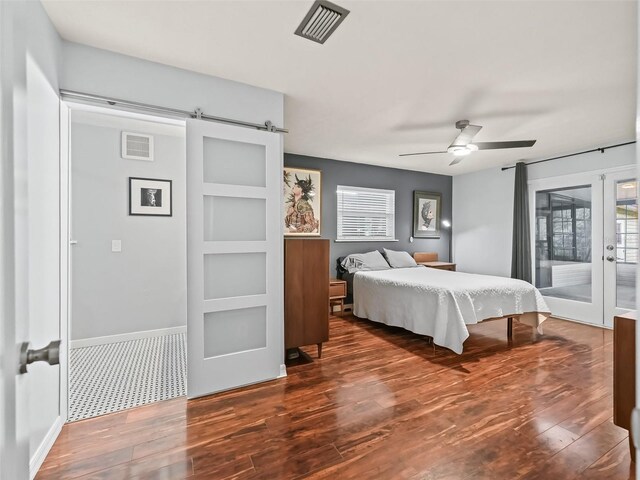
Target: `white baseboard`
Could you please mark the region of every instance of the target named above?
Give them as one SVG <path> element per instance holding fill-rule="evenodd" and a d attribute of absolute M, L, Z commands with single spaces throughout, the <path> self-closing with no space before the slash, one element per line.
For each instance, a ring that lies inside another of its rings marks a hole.
<path fill-rule="evenodd" d="M 62 416 L 58 416 L 45 436 L 43 440 L 29 462 L 30 479 L 33 480 L 38 472 L 50 450 L 61 431 L 64 423 Z"/>
<path fill-rule="evenodd" d="M 186 333 L 188 327 L 184 326 L 178 326 L 180 327 L 175 327 L 137 332 L 107 336 L 89 338 L 73 340 L 70 341 L 70 348 L 81 348 L 90 346 L 115 343 L 153 337 L 169 335 L 175 334 Z"/>
<path fill-rule="evenodd" d="M 287 373 L 285 364 L 281 364 L 280 367 L 280 373 L 277 378 L 283 378 L 287 376 Z"/>

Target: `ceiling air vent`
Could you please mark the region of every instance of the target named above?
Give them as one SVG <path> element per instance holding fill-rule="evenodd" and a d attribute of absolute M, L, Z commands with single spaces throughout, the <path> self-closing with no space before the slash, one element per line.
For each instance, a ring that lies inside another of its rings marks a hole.
<path fill-rule="evenodd" d="M 326 41 L 328 37 L 332 34 L 349 13 L 349 11 L 330 2 L 325 0 L 317 0 L 313 5 L 295 32 L 295 34 L 316 42 L 322 44 Z"/>
<path fill-rule="evenodd" d="M 121 156 L 125 159 L 153 161 L 153 136 L 144 134 L 126 132 L 122 132 L 122 151 Z"/>

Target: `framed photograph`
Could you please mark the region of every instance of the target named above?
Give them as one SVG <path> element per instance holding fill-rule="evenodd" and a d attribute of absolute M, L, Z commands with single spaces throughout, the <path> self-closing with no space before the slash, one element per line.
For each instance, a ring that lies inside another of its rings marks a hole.
<path fill-rule="evenodd" d="M 416 238 L 440 238 L 441 206 L 441 194 L 421 191 L 414 191 L 414 209 L 413 236 Z"/>
<path fill-rule="evenodd" d="M 321 222 L 321 171 L 296 168 L 285 167 L 283 176 L 284 236 L 320 236 Z"/>
<path fill-rule="evenodd" d="M 172 180 L 129 177 L 129 215 L 150 216 L 172 216 Z"/>

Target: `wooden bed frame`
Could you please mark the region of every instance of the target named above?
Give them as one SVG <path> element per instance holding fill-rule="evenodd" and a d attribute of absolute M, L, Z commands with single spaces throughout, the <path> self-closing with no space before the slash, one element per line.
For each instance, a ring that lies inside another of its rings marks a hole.
<path fill-rule="evenodd" d="M 513 338 L 513 318 L 519 318 L 519 314 L 506 317 L 497 317 L 486 319 L 478 323 L 482 323 L 490 321 L 507 319 L 507 338 L 510 342 Z M 432 337 L 427 336 L 428 342 L 433 344 L 435 350 L 435 345 Z"/>
<path fill-rule="evenodd" d="M 414 259 L 417 263 L 438 261 L 438 253 L 434 252 L 415 252 L 413 255 Z M 520 315 L 510 315 L 508 316 L 491 318 L 482 321 L 489 321 L 496 320 L 507 319 L 507 338 L 512 341 L 513 335 L 513 322 L 514 318 L 519 319 Z"/>
<path fill-rule="evenodd" d="M 524 314 L 514 314 L 505 316 L 486 319 L 478 323 L 489 321 L 507 319 L 507 338 L 510 342 L 513 338 L 513 320 L 517 319 L 519 322 L 522 317 L 530 317 L 541 315 L 537 312 L 529 312 Z M 438 261 L 438 254 L 434 252 L 415 252 L 413 255 L 415 262 L 421 262 Z M 341 260 L 345 257 L 339 257 L 337 260 L 337 269 L 338 277 L 341 279 L 344 271 L 341 266 Z M 352 304 L 342 307 L 352 312 Z M 429 337 L 429 341 L 433 344 L 433 339 Z"/>
<path fill-rule="evenodd" d="M 507 337 L 510 341 L 513 337 L 513 320 L 515 319 L 519 321 L 523 319 L 528 320 L 532 320 L 536 317 L 543 316 L 548 319 L 549 315 L 545 314 L 542 314 L 538 312 L 528 312 L 521 314 L 516 314 L 500 317 L 486 319 L 479 323 L 496 320 L 507 319 Z"/>

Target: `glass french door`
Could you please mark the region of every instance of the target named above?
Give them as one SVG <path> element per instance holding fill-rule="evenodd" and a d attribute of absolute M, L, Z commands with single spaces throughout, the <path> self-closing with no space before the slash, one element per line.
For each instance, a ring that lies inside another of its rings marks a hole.
<path fill-rule="evenodd" d="M 636 271 L 638 259 L 638 208 L 637 197 L 638 191 L 635 171 L 631 171 L 616 172 L 605 175 L 604 184 L 604 215 L 605 229 L 604 242 L 605 246 L 604 255 L 604 278 L 605 294 L 604 307 L 605 325 L 612 326 L 614 316 L 636 309 Z"/>
<path fill-rule="evenodd" d="M 544 297 L 554 316 L 603 325 L 603 264 L 601 258 L 603 235 L 603 216 L 602 182 L 600 175 L 583 174 L 533 181 L 530 185 L 533 224 L 531 229 L 533 237 L 534 284 Z"/>
<path fill-rule="evenodd" d="M 530 198 L 532 207 L 532 250 L 534 270 L 534 283 L 545 298 L 554 316 L 604 326 L 612 326 L 613 316 L 635 308 L 635 278 L 638 250 L 637 190 L 634 170 L 598 174 L 584 174 L 536 180 L 530 183 Z"/>

